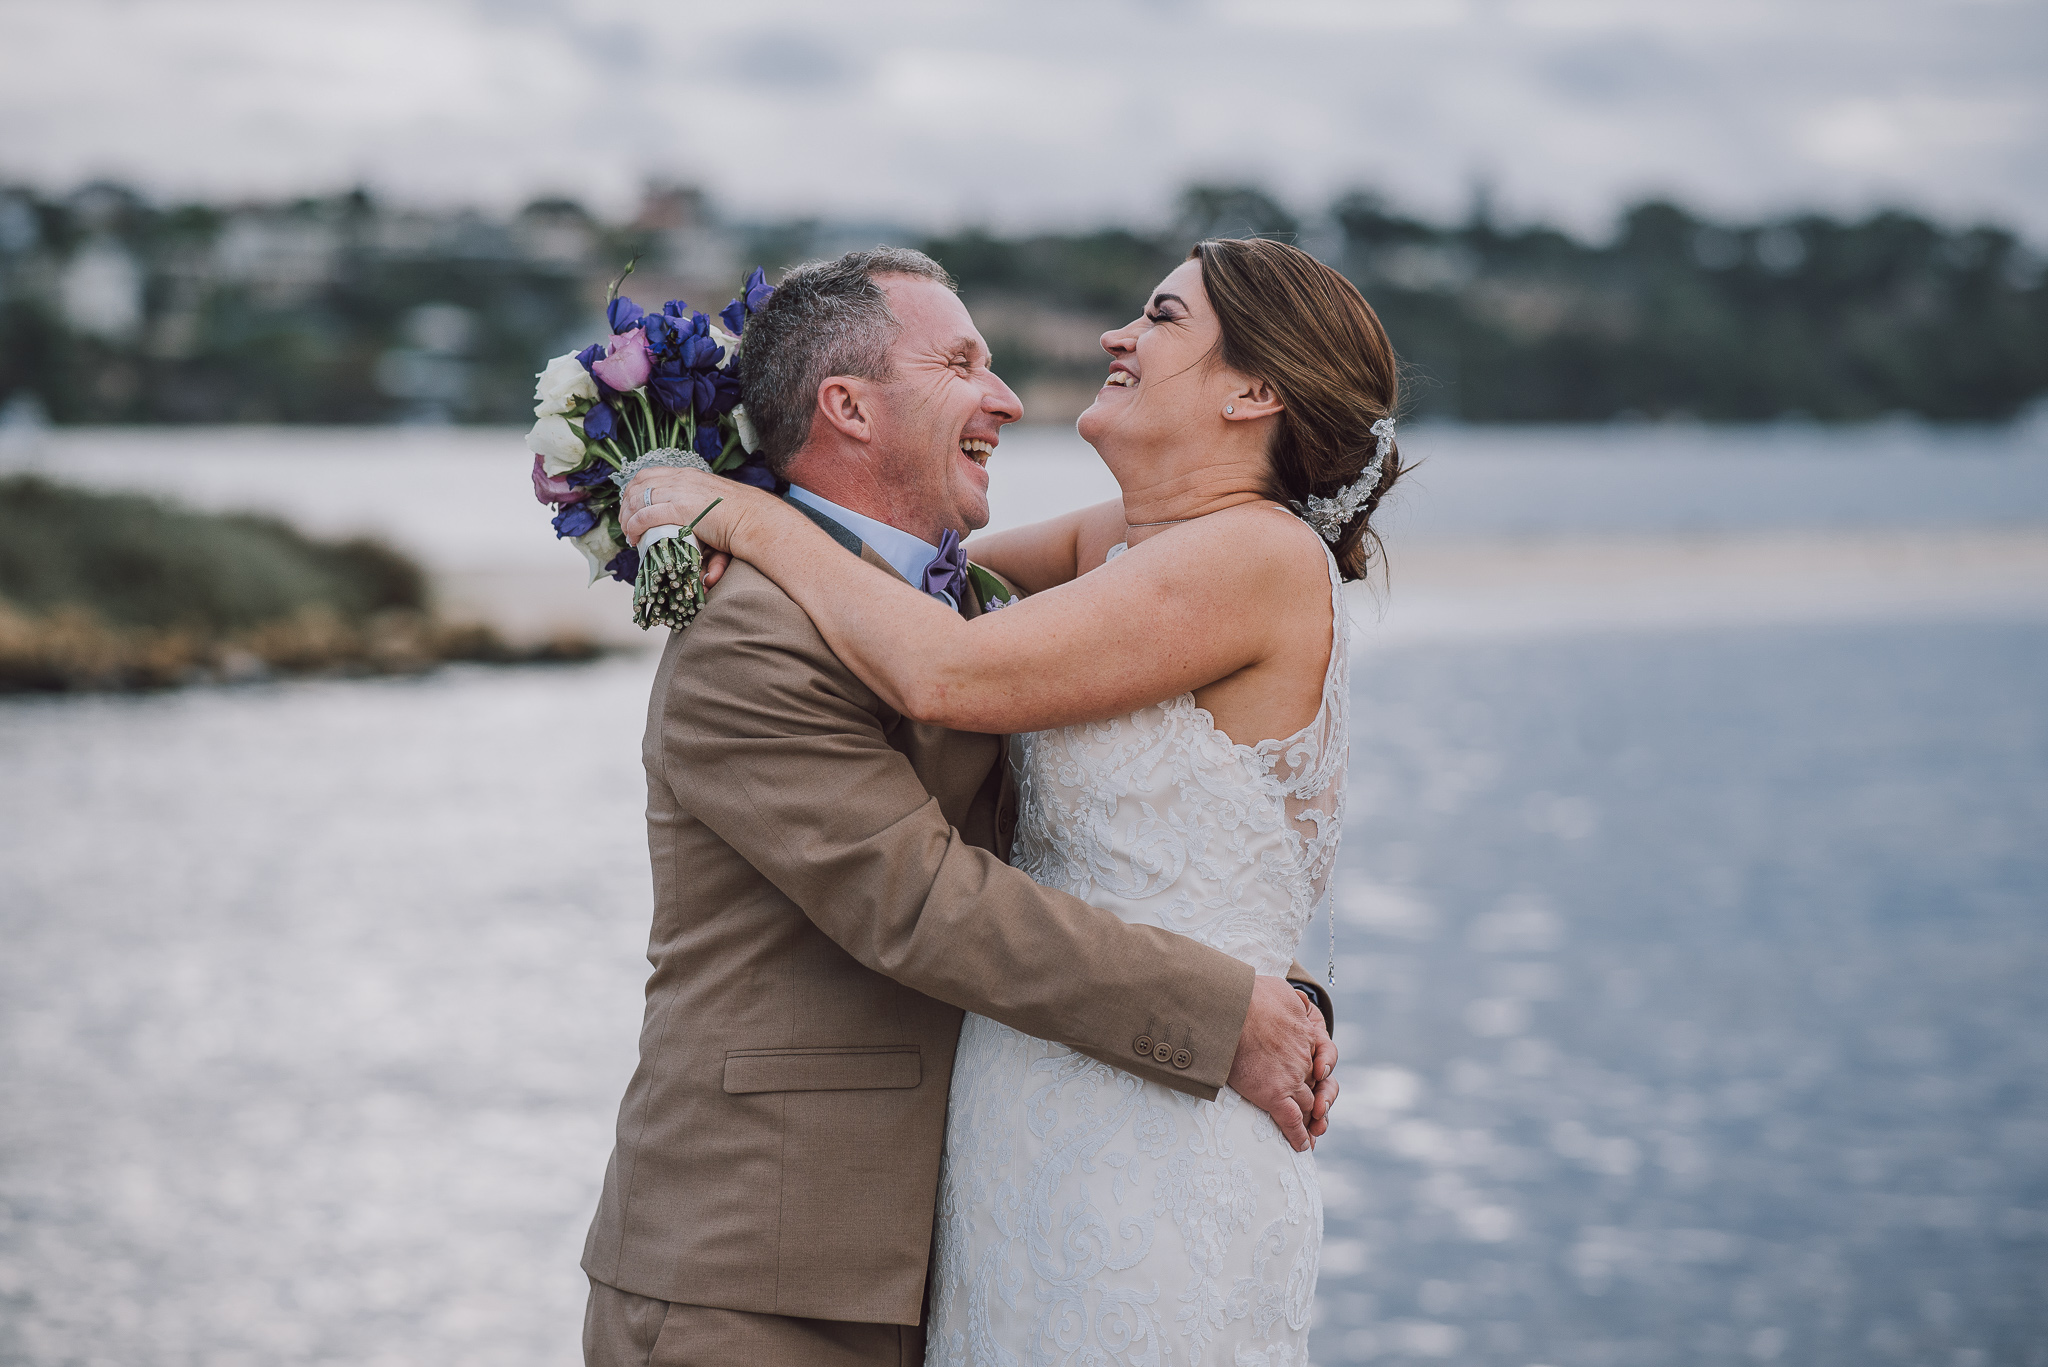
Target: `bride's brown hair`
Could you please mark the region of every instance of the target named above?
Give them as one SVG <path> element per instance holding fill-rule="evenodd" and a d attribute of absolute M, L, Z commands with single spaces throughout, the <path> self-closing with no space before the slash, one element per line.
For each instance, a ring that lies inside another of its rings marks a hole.
<path fill-rule="evenodd" d="M 1358 479 L 1375 454 L 1374 422 L 1394 416 L 1398 395 L 1398 369 L 1394 351 L 1376 314 L 1350 280 L 1296 247 L 1267 239 L 1215 239 L 1196 243 L 1188 257 L 1201 263 L 1204 288 L 1221 325 L 1220 359 L 1235 372 L 1270 384 L 1284 404 L 1269 452 L 1272 485 L 1267 492 L 1276 502 L 1306 504 L 1311 494 L 1329 498 Z M 1343 578 L 1362 579 L 1382 546 L 1370 518 L 1405 470 L 1396 447 L 1391 448 L 1374 488 L 1332 547 Z"/>

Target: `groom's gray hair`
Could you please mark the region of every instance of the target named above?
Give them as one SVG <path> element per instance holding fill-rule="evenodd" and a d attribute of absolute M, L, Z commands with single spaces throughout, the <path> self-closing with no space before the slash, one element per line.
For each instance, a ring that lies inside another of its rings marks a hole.
<path fill-rule="evenodd" d="M 790 268 L 767 303 L 746 322 L 738 372 L 747 413 L 760 439 L 762 453 L 770 469 L 780 476 L 809 438 L 820 385 L 834 374 L 882 382 L 892 378 L 888 352 L 901 328 L 877 279 L 895 275 L 930 280 L 954 291 L 958 287 L 943 266 L 925 254 L 911 249 L 881 246 L 847 253 L 833 260 L 809 262 Z"/>

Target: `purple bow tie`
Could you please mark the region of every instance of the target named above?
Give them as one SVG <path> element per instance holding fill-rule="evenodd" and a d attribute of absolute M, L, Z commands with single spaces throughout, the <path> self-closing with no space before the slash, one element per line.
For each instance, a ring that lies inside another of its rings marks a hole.
<path fill-rule="evenodd" d="M 943 530 L 938 553 L 925 569 L 922 588 L 928 593 L 946 596 L 956 608 L 960 604 L 965 586 L 967 561 L 961 549 L 959 534 L 950 528 Z"/>

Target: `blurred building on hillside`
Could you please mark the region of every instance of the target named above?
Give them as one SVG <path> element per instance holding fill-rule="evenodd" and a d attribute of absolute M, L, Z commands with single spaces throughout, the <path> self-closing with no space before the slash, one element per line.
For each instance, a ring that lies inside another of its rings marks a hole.
<path fill-rule="evenodd" d="M 471 210 L 433 211 L 382 205 L 363 192 L 277 203 L 158 207 L 122 187 L 97 183 L 53 199 L 19 186 L 0 190 L 0 404 L 46 413 L 60 421 L 215 421 L 330 422 L 515 420 L 527 411 L 532 374 L 548 357 L 601 338 L 605 287 L 630 258 L 642 259 L 631 290 L 655 303 L 678 296 L 715 311 L 737 290 L 742 242 L 688 187 L 651 186 L 640 212 L 624 224 L 606 224 L 569 199 L 539 199 L 506 219 Z"/>
<path fill-rule="evenodd" d="M 1100 333 L 1133 317 L 1152 286 L 1203 236 L 1271 236 L 1294 242 L 1346 272 L 1377 308 L 1407 366 L 1406 410 L 1470 421 L 1596 421 L 1619 417 L 1755 421 L 1795 414 L 1835 422 L 1903 412 L 1937 420 L 2001 421 L 2048 394 L 2048 294 L 2041 255 L 1997 226 L 1949 227 L 1898 211 L 1847 224 L 1814 214 L 1746 224 L 1717 223 L 1666 202 L 1628 208 L 1609 241 L 1591 244 L 1539 224 L 1503 225 L 1481 197 L 1463 223 L 1427 223 L 1364 191 L 1303 216 L 1251 186 L 1191 186 L 1166 225 L 1008 236 L 973 229 L 935 236 L 885 222 L 733 222 L 697 187 L 656 183 L 622 222 L 606 222 L 568 198 L 541 198 L 510 215 L 383 205 L 362 191 L 276 203 L 155 205 L 121 186 L 94 183 L 62 197 L 0 186 L 0 409 L 72 422 L 262 422 L 517 421 L 527 416 L 531 376 L 547 358 L 600 339 L 606 285 L 635 260 L 628 291 L 649 308 L 674 298 L 713 313 L 733 295 L 744 272 L 884 242 L 924 247 L 952 269 L 998 360 L 1035 420 L 1070 420 L 1101 381 Z"/>

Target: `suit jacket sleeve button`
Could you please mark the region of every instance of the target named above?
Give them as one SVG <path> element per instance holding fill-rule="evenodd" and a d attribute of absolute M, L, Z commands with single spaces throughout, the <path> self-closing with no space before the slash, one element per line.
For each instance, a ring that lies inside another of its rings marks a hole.
<path fill-rule="evenodd" d="M 1161 1040 L 1156 1043 L 1152 1053 L 1154 1060 L 1162 1064 L 1169 1062 L 1174 1054 L 1173 1048 L 1168 1042 Z"/>
<path fill-rule="evenodd" d="M 1134 1048 L 1137 1055 L 1142 1056 L 1149 1056 L 1153 1053 L 1154 1041 L 1149 1035 L 1141 1035 L 1134 1041 Z"/>
<path fill-rule="evenodd" d="M 1172 1065 L 1178 1069 L 1185 1070 L 1190 1066 L 1192 1059 L 1192 1054 L 1190 1050 L 1183 1048 L 1176 1051 L 1172 1058 Z"/>

